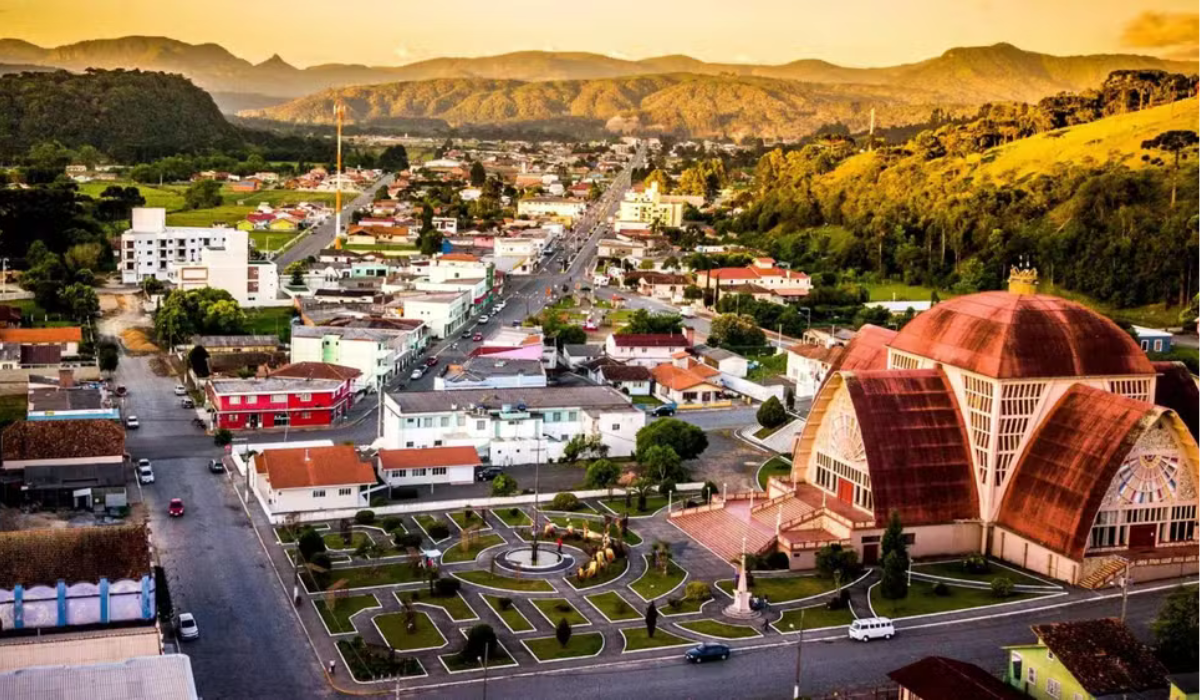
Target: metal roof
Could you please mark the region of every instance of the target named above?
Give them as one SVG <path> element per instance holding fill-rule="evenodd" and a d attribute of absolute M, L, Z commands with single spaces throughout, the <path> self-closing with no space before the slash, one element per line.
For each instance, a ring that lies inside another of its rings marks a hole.
<path fill-rule="evenodd" d="M 404 392 L 394 393 L 389 395 L 403 413 L 446 412 L 456 410 L 467 410 L 472 406 L 480 406 L 493 410 L 498 409 L 505 405 L 516 406 L 523 404 L 529 409 L 568 408 L 603 408 L 636 411 L 628 398 L 614 388 L 606 386 L 583 386 L 579 387 L 546 387 L 485 389 L 445 391 Z"/>
<path fill-rule="evenodd" d="M 0 673 L 0 696 L 8 700 L 113 700 L 198 700 L 189 657 L 180 653 L 162 656 L 135 657 L 123 661 L 79 666 L 39 666 Z"/>

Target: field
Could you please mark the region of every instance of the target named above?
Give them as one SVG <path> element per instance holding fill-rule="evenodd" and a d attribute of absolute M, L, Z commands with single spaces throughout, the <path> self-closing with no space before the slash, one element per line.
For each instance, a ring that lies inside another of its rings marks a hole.
<path fill-rule="evenodd" d="M 933 288 L 917 285 L 908 285 L 901 282 L 885 282 L 883 283 L 864 283 L 863 285 L 868 291 L 870 295 L 870 301 L 930 301 Z M 956 296 L 944 290 L 938 290 L 938 295 L 943 301 Z"/>
<path fill-rule="evenodd" d="M 293 307 L 263 307 L 245 309 L 246 317 L 246 333 L 256 335 L 276 335 L 280 337 L 282 342 L 288 342 L 290 338 L 291 322 Z"/>
<path fill-rule="evenodd" d="M 249 233 L 249 238 L 254 248 L 263 252 L 277 251 L 286 243 L 299 234 L 299 232 L 279 232 L 253 231 Z"/>
<path fill-rule="evenodd" d="M 79 185 L 79 193 L 98 198 L 108 186 L 136 186 L 146 201 L 146 207 L 160 207 L 167 210 L 167 225 L 208 227 L 220 221 L 232 225 L 241 220 L 261 203 L 267 203 L 273 206 L 297 204 L 301 202 L 323 203 L 332 206 L 335 196 L 333 192 L 308 192 L 278 189 L 263 190 L 255 193 L 234 193 L 228 184 L 222 186 L 221 192 L 224 202 L 220 207 L 182 211 L 187 184 L 174 184 L 159 186 L 136 184 L 130 181 L 92 182 Z M 343 193 L 343 204 L 353 195 Z M 278 248 L 272 239 L 272 249 Z"/>
<path fill-rule="evenodd" d="M 894 600 L 885 599 L 882 595 L 880 586 L 871 587 L 870 602 L 876 614 L 894 619 L 908 616 L 950 611 L 1017 601 L 1034 597 L 1034 594 L 1016 593 L 1005 598 L 998 598 L 988 589 L 967 588 L 952 586 L 948 586 L 949 596 L 938 596 L 933 591 L 934 585 L 930 583 L 914 581 L 905 598 Z"/>

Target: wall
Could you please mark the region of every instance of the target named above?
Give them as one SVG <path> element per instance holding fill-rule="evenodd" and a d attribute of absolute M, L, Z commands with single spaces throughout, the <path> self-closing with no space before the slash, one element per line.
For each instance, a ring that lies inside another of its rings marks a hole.
<path fill-rule="evenodd" d="M 764 401 L 773 396 L 782 402 L 785 398 L 786 391 L 784 386 L 780 385 L 765 386 L 749 380 L 740 378 L 730 374 L 722 372 L 720 379 L 725 388 L 740 394 L 748 396 L 759 401 Z"/>
<path fill-rule="evenodd" d="M 1071 559 L 1030 541 L 1000 526 L 995 526 L 991 531 L 991 554 L 1002 560 L 1053 579 L 1075 584 L 1082 576 L 1082 563 Z"/>
<path fill-rule="evenodd" d="M 107 584 L 104 580 L 97 583 L 81 582 L 63 586 L 61 592 L 68 626 L 105 623 L 101 599 L 107 594 L 107 622 L 124 622 L 142 620 L 153 620 L 155 616 L 154 579 L 148 575 L 141 580 L 122 579 Z M 27 629 L 59 627 L 60 592 L 56 587 L 34 586 L 21 591 L 23 627 Z M 15 609 L 16 589 L 0 589 L 0 629 L 11 630 L 15 628 Z"/>
<path fill-rule="evenodd" d="M 379 470 L 387 483 L 393 486 L 405 486 L 431 484 L 469 484 L 475 482 L 475 467 L 472 465 L 447 467 L 447 473 L 443 475 L 432 475 L 432 468 L 427 468 L 424 476 L 413 476 L 414 469 L 405 469 L 406 477 L 391 476 L 386 470 Z"/>

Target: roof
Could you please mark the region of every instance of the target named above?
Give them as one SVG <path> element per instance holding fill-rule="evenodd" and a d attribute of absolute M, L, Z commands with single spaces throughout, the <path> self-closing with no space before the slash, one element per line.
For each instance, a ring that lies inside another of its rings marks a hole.
<path fill-rule="evenodd" d="M 22 318 L 22 310 L 18 307 L 6 305 L 0 305 L 0 322 L 7 322 L 11 323 L 15 322 L 19 323 Z"/>
<path fill-rule="evenodd" d="M 78 343 L 82 341 L 81 327 L 57 327 L 55 328 L 0 328 L 0 342 L 16 342 L 25 344 L 54 343 Z"/>
<path fill-rule="evenodd" d="M 1194 379 L 1185 365 L 1180 362 L 1151 362 L 1157 374 L 1154 404 L 1174 410 L 1187 427 L 1193 438 L 1197 438 L 1200 421 L 1200 392 Z"/>
<path fill-rule="evenodd" d="M 326 336 L 338 336 L 344 341 L 385 342 L 411 332 L 396 329 L 378 328 L 364 328 L 333 326 L 295 326 L 292 330 L 292 338 L 322 338 Z"/>
<path fill-rule="evenodd" d="M 466 253 L 456 253 L 455 252 L 442 254 L 434 260 L 457 262 L 478 262 L 481 260 L 478 256 Z"/>
<path fill-rule="evenodd" d="M 209 382 L 216 395 L 265 394 L 328 392 L 333 392 L 342 387 L 346 379 L 311 379 L 271 376 L 266 378 L 236 379 L 216 379 Z"/>
<path fill-rule="evenodd" d="M 1053 296 L 1016 294 L 1000 291 L 963 296 L 937 304 L 908 323 L 888 345 L 893 348 L 993 378 L 1071 377 L 1154 374 L 1153 367 L 1132 337 L 1107 318 L 1079 304 Z"/>
<path fill-rule="evenodd" d="M 965 698 L 980 700 L 1024 700 L 1025 695 L 983 669 L 973 664 L 939 656 L 929 656 L 887 674 L 889 678 L 921 700 L 958 700 Z"/>
<path fill-rule="evenodd" d="M 429 467 L 473 466 L 481 464 L 481 458 L 474 447 L 466 446 L 436 447 L 432 448 L 380 450 L 378 454 L 381 469 L 399 469 Z"/>
<path fill-rule="evenodd" d="M 2 453 L 4 461 L 53 460 L 79 459 L 122 456 L 125 450 L 125 430 L 112 420 L 90 419 L 84 420 L 50 421 L 16 421 L 2 432 Z"/>
<path fill-rule="evenodd" d="M 739 355 L 723 348 L 706 348 L 698 352 L 699 355 L 719 362 L 723 360 L 737 358 L 744 359 Z"/>
<path fill-rule="evenodd" d="M 1200 673 L 1196 672 L 1180 673 L 1168 675 L 1167 680 L 1173 685 L 1185 693 L 1195 693 L 1200 692 Z"/>
<path fill-rule="evenodd" d="M 600 373 L 606 381 L 620 382 L 648 381 L 652 379 L 652 374 L 649 368 L 639 365 L 610 364 L 600 368 Z"/>
<path fill-rule="evenodd" d="M 105 627 L 83 631 L 57 631 L 51 635 L 0 638 L 0 673 L 31 667 L 59 664 L 73 666 L 119 661 L 140 656 L 155 656 L 161 653 L 161 643 L 156 625 L 150 624 L 126 627 Z"/>
<path fill-rule="evenodd" d="M 661 364 L 650 370 L 657 383 L 676 391 L 683 391 L 704 384 L 708 384 L 720 388 L 720 384 L 713 384 L 708 380 L 714 375 L 696 371 L 700 368 L 711 369 L 701 365 L 687 369 L 681 368 L 671 364 Z"/>
<path fill-rule="evenodd" d="M 1155 423 L 1163 411 L 1149 404 L 1080 384 L 1074 384 L 1057 402 L 1032 435 L 1012 474 L 997 517 L 999 524 L 1017 534 L 1052 550 L 1077 560 L 1082 558 L 1092 525 L 1104 497 L 1120 466 L 1143 433 Z"/>
<path fill-rule="evenodd" d="M 147 531 L 142 525 L 107 526 L 54 528 L 0 532 L 0 588 L 11 589 L 19 583 L 27 588 L 36 585 L 54 586 L 60 578 L 70 584 L 81 582 L 98 583 L 103 577 L 113 581 L 124 579 L 138 579 L 150 573 L 152 568 Z"/>
<path fill-rule="evenodd" d="M 1126 625 L 1116 618 L 1051 623 L 1032 626 L 1032 630 L 1087 692 L 1094 696 L 1143 691 L 1167 687 L 1167 670 L 1147 646 L 1138 640 Z"/>
<path fill-rule="evenodd" d="M 846 348 L 839 346 L 828 347 L 821 345 L 798 343 L 787 348 L 787 351 L 805 358 L 828 365 L 832 365 L 846 352 Z"/>
<path fill-rule="evenodd" d="M 282 377 L 313 380 L 318 379 L 336 380 L 342 382 L 349 381 L 362 375 L 361 371 L 355 368 L 329 363 L 306 361 L 305 362 L 291 363 L 269 373 L 268 377 Z"/>
<path fill-rule="evenodd" d="M 193 336 L 192 344 L 208 348 L 213 347 L 254 347 L 267 346 L 274 347 L 279 344 L 279 337 L 272 335 L 226 335 L 222 336 Z"/>
<path fill-rule="evenodd" d="M 598 357 L 604 353 L 604 349 L 601 345 L 595 344 L 567 344 L 563 346 L 563 352 L 571 357 L 584 358 Z"/>
<path fill-rule="evenodd" d="M 840 370 L 881 370 L 887 368 L 887 344 L 897 335 L 897 331 L 867 324 L 862 326 L 845 347 L 844 352 L 837 356 L 831 366 L 831 373 Z"/>
<path fill-rule="evenodd" d="M 122 700 L 133 697 L 143 700 L 196 700 L 197 694 L 189 656 L 182 654 L 168 654 L 129 658 L 121 661 L 86 665 L 66 665 L 40 666 L 0 673 L 0 696 L 10 700 L 42 700 L 49 697 L 58 700 Z"/>
<path fill-rule="evenodd" d="M 56 365 L 61 363 L 62 353 L 62 348 L 58 345 L 21 345 L 19 351 L 20 361 L 22 365 Z"/>
<path fill-rule="evenodd" d="M 606 386 L 583 386 L 561 387 L 500 388 L 476 389 L 448 391 L 407 391 L 389 394 L 389 398 L 395 401 L 402 413 L 421 413 L 466 410 L 473 405 L 491 410 L 498 410 L 505 405 L 515 406 L 523 405 L 532 410 L 574 408 L 614 409 L 635 411 L 628 398 L 612 387 Z"/>
<path fill-rule="evenodd" d="M 257 456 L 256 470 L 267 474 L 272 489 L 301 488 L 320 486 L 332 486 L 374 484 L 376 480 L 371 464 L 360 460 L 354 447 L 350 445 L 281 449 L 270 449 Z"/>
<path fill-rule="evenodd" d="M 28 394 L 28 405 L 30 411 L 38 411 L 93 410 L 103 408 L 102 393 L 98 388 L 79 387 L 66 389 L 55 388 L 41 389 L 31 389 Z"/>
<path fill-rule="evenodd" d="M 952 388 L 941 370 L 925 370 L 882 370 L 846 373 L 842 376 L 858 420 L 870 474 L 876 521 L 883 522 L 896 510 L 906 527 L 978 518 L 979 508 L 966 431 Z"/>
<path fill-rule="evenodd" d="M 681 334 L 614 334 L 612 337 L 616 347 L 687 347 L 691 345 L 685 335 Z"/>

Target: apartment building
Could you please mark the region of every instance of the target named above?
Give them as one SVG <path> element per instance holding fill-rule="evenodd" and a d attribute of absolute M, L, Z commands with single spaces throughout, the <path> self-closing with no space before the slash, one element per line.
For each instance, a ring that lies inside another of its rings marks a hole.
<path fill-rule="evenodd" d="M 464 291 L 442 291 L 403 298 L 403 317 L 413 319 L 419 319 L 425 323 L 432 337 L 441 339 L 453 336 L 469 320 L 472 307 L 472 292 Z"/>
<path fill-rule="evenodd" d="M 321 363 L 298 363 L 281 368 L 267 378 L 212 380 L 205 388 L 215 428 L 223 428 L 235 431 L 280 428 L 313 428 L 331 426 L 349 410 L 352 401 L 354 380 L 361 374 L 357 369 Z"/>
<path fill-rule="evenodd" d="M 360 374 L 354 381 L 353 388 L 356 393 L 376 387 L 381 379 L 386 381 L 412 363 L 423 346 L 424 335 L 420 330 L 327 326 L 298 326 L 292 329 L 290 359 L 292 363 L 313 362 L 339 365 L 357 370 Z"/>
<path fill-rule="evenodd" d="M 657 224 L 663 227 L 676 228 L 682 225 L 684 205 L 687 201 L 682 198 L 671 197 L 661 193 L 656 182 L 641 192 L 631 190 L 627 191 L 619 208 L 619 220 L 625 222 L 638 222 L 648 224 Z"/>

